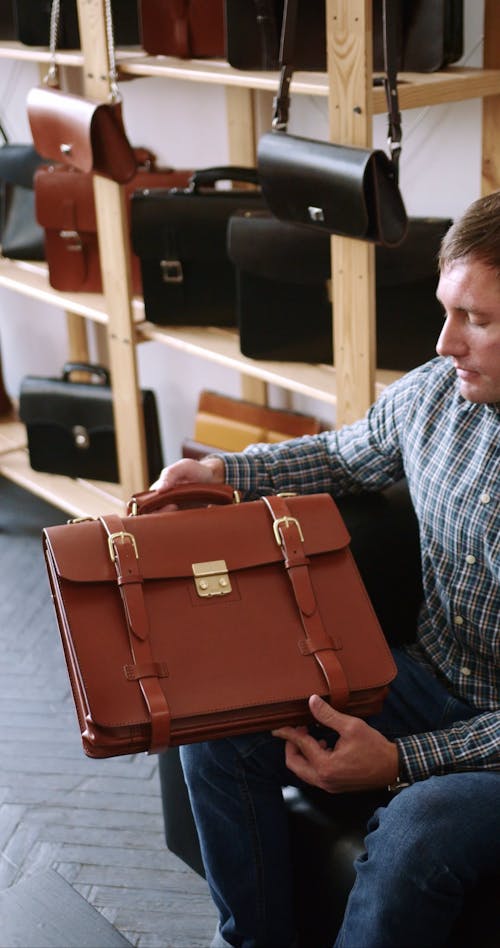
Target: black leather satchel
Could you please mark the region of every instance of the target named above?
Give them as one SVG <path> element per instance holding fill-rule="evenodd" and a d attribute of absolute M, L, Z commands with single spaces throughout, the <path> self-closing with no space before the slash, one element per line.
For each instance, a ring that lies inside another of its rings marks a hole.
<path fill-rule="evenodd" d="M 119 478 L 113 410 L 113 401 L 109 372 L 102 366 L 84 363 L 65 363 L 61 377 L 26 376 L 21 381 L 19 414 L 26 427 L 30 464 L 34 470 L 101 481 L 118 482 Z M 150 390 L 142 390 L 142 397 L 146 438 L 148 473 L 151 482 L 158 476 L 163 466 L 163 460 L 155 394 Z M 75 373 L 84 373 L 90 381 L 78 381 L 73 378 Z"/>
<path fill-rule="evenodd" d="M 294 361 L 331 364 L 333 360 L 330 241 L 327 235 L 299 228 L 279 221 L 267 212 L 248 212 L 232 216 L 228 229 L 228 253 L 235 267 L 240 347 L 245 356 L 261 360 Z M 375 247 L 376 274 L 377 367 L 386 369 L 408 370 L 435 356 L 435 345 L 442 326 L 442 309 L 435 296 L 438 277 L 436 259 L 441 240 L 451 223 L 447 218 L 410 218 L 407 236 L 397 248 Z"/>
<path fill-rule="evenodd" d="M 44 243 L 44 230 L 37 222 L 35 212 L 34 177 L 36 171 L 45 161 L 35 150 L 33 146 L 28 144 L 14 144 L 6 141 L 0 148 L 0 243 L 2 255 L 14 259 L 45 260 Z M 1 125 L 0 132 L 6 138 Z"/>
<path fill-rule="evenodd" d="M 9 0 L 13 3 L 15 28 L 15 36 L 21 43 L 31 46 L 47 46 L 49 41 L 52 0 Z M 119 46 L 140 45 L 138 7 L 137 0 L 112 0 L 112 12 L 115 44 Z M 76 0 L 60 0 L 60 17 L 57 41 L 58 49 L 74 49 L 80 47 L 80 38 Z"/>
<path fill-rule="evenodd" d="M 398 165 L 401 137 L 401 124 L 398 101 L 394 35 L 394 22 L 390 15 L 394 0 L 384 0 L 384 45 L 386 64 L 385 88 L 388 107 L 390 159 L 382 150 L 342 145 L 290 135 L 287 131 L 290 101 L 289 89 L 294 66 L 293 56 L 297 22 L 298 0 L 287 0 L 283 20 L 280 58 L 282 67 L 278 92 L 274 102 L 273 130 L 261 137 L 258 147 L 258 168 L 263 194 L 270 209 L 280 220 L 321 231 L 395 247 L 404 238 L 407 227 L 406 211 L 398 186 Z"/>
<path fill-rule="evenodd" d="M 253 209 L 264 206 L 260 190 L 239 188 L 218 189 L 216 183 L 227 180 L 256 186 L 258 179 L 254 168 L 219 167 L 196 171 L 188 188 L 150 189 L 134 192 L 131 208 L 131 230 L 133 251 L 140 257 L 143 292 L 146 318 L 157 325 L 203 325 L 236 326 L 236 297 L 234 272 L 226 251 L 226 234 L 228 218 L 238 209 Z"/>
<path fill-rule="evenodd" d="M 430 72 L 442 69 L 459 59 L 463 52 L 463 0 L 399 0 L 394 6 L 395 27 L 397 38 L 397 68 L 405 71 Z M 279 48 L 285 0 L 225 0 L 226 50 L 229 63 L 235 68 L 246 70 L 274 70 L 279 68 Z M 298 24 L 294 53 L 294 63 L 297 70 L 326 70 L 326 21 L 325 0 L 300 0 L 298 10 Z M 373 0 L 373 65 L 375 71 L 384 71 L 382 0 Z"/>

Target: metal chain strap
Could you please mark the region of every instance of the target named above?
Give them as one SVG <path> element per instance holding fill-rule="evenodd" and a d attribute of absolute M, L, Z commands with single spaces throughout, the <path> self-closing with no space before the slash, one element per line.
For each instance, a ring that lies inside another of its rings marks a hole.
<path fill-rule="evenodd" d="M 111 0 L 104 0 L 104 7 L 107 49 L 108 55 L 110 90 L 110 99 L 113 103 L 121 98 L 118 89 L 118 73 L 116 65 L 113 24 L 111 4 Z M 58 68 L 56 60 L 56 52 L 60 21 L 60 0 L 52 0 L 50 20 L 49 46 L 50 52 L 50 64 L 44 82 L 51 86 L 58 86 Z"/>

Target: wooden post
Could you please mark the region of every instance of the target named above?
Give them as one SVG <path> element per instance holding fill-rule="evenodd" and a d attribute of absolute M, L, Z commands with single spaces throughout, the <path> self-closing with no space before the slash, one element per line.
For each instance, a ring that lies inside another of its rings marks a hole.
<path fill-rule="evenodd" d="M 482 127 L 482 195 L 500 189 L 500 152 L 498 145 L 500 138 L 500 96 L 483 96 L 482 105 L 483 118 Z M 498 43 L 498 38 L 500 30 L 500 4 L 495 0 L 485 0 L 484 21 L 484 67 L 500 69 L 500 49 Z"/>
<path fill-rule="evenodd" d="M 332 274 L 333 326 L 337 399 L 337 427 L 355 420 L 364 414 L 375 398 L 375 275 L 373 246 L 365 242 L 332 236 Z M 327 31 L 330 125 L 330 137 L 333 142 L 370 148 L 372 141 L 372 0 L 327 0 Z"/>
<path fill-rule="evenodd" d="M 124 500 L 136 491 L 144 490 L 148 485 L 143 414 L 138 380 L 131 297 L 129 242 L 128 226 L 123 187 L 100 176 L 94 176 L 94 186 L 102 276 L 108 316 L 108 340 L 119 470 Z M 104 0 L 77 0 L 81 41 L 84 58 L 84 91 L 87 96 L 108 101 L 110 92 L 109 65 L 105 21 Z"/>

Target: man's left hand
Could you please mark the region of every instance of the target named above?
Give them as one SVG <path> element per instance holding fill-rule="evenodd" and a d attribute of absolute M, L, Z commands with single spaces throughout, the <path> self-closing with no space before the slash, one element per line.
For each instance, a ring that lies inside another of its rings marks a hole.
<path fill-rule="evenodd" d="M 286 740 L 286 764 L 291 771 L 306 782 L 330 793 L 337 793 L 372 789 L 393 783 L 398 776 L 399 766 L 397 746 L 361 719 L 340 712 L 334 709 L 317 695 L 313 695 L 309 701 L 310 709 L 317 722 L 337 732 L 339 737 L 333 749 L 327 747 L 324 741 L 315 739 L 305 727 L 284 727 L 273 731 L 274 735 Z"/>

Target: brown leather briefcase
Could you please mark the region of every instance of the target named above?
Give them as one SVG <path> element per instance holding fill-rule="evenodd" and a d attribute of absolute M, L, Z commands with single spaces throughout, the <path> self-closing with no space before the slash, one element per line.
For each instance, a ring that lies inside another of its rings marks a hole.
<path fill-rule="evenodd" d="M 106 757 L 145 751 L 156 752 L 169 746 L 310 721 L 307 698 L 317 692 L 348 713 L 364 716 L 379 710 L 396 668 L 349 550 L 349 535 L 329 494 L 272 496 L 243 503 L 232 503 L 237 496 L 229 486 L 184 485 L 170 490 L 137 494 L 129 506 L 133 513 L 123 518 L 113 515 L 46 528 L 43 533 L 46 561 L 85 752 L 89 757 Z M 182 509 L 161 509 L 168 504 L 180 504 Z"/>

